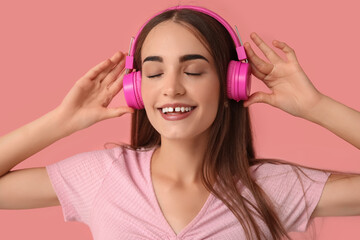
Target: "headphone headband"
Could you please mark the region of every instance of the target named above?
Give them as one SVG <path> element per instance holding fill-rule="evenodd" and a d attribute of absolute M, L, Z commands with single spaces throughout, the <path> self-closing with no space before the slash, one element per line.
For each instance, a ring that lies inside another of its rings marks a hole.
<path fill-rule="evenodd" d="M 240 45 L 241 41 L 240 36 L 236 34 L 229 24 L 228 25 L 227 21 L 217 14 L 205 8 L 196 6 L 184 5 L 183 6 L 179 6 L 171 7 L 162 11 L 159 12 L 145 22 L 136 35 L 134 41 L 133 38 L 132 38 L 129 54 L 126 58 L 126 61 L 125 68 L 129 70 L 133 69 L 133 60 L 134 52 L 136 45 L 138 37 L 141 32 L 147 23 L 152 19 L 158 15 L 162 13 L 170 10 L 181 9 L 191 9 L 200 12 L 204 13 L 212 17 L 222 24 L 227 30 L 231 36 L 235 44 L 238 58 L 238 60 L 246 60 L 247 57 L 243 46 Z"/>

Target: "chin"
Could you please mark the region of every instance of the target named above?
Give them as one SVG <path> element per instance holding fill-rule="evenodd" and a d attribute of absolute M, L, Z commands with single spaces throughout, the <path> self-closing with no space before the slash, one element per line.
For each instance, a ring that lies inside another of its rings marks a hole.
<path fill-rule="evenodd" d="M 163 129 L 161 131 L 157 131 L 160 133 L 161 137 L 161 139 L 174 140 L 194 140 L 204 135 L 204 134 L 210 129 L 198 131 L 201 129 L 197 128 L 196 129 L 196 130 L 188 128 L 186 131 L 183 129 L 172 129 L 168 131 L 167 131 Z"/>
<path fill-rule="evenodd" d="M 162 139 L 175 140 L 179 140 L 190 139 L 194 136 L 192 135 L 186 134 L 183 132 L 171 132 L 173 133 L 165 132 L 167 133 L 163 132 L 163 133 L 160 132 L 161 137 Z"/>

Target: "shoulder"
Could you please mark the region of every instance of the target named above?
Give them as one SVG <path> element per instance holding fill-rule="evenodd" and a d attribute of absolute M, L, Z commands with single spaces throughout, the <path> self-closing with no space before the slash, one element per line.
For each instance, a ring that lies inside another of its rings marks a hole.
<path fill-rule="evenodd" d="M 291 163 L 281 162 L 283 161 L 271 160 L 274 162 L 269 162 L 263 161 L 265 162 L 258 163 L 250 167 L 250 173 L 256 181 L 262 181 L 265 179 L 269 180 L 269 178 L 274 179 L 299 179 L 310 178 L 315 181 L 323 181 L 323 179 L 328 177 L 330 174 L 329 172 L 319 169 L 298 165 Z"/>
<path fill-rule="evenodd" d="M 282 163 L 261 163 L 251 167 L 251 175 L 253 179 L 270 198 L 280 204 L 305 197 L 313 198 L 313 197 L 318 195 L 322 190 L 327 180 L 331 173 L 320 169 L 316 169 L 297 165 Z"/>
<path fill-rule="evenodd" d="M 310 217 L 318 202 L 322 193 L 325 184 L 328 178 L 331 174 L 329 171 L 307 167 L 290 163 L 280 161 L 277 163 L 266 162 L 254 165 L 250 167 L 252 176 L 255 182 L 257 183 L 270 199 L 280 219 L 288 231 L 305 231 L 309 223 Z"/>
<path fill-rule="evenodd" d="M 141 150 L 134 150 L 130 149 L 125 146 L 121 145 L 116 145 L 115 147 L 89 151 L 75 154 L 60 161 L 54 163 L 47 166 L 47 169 L 57 169 L 71 173 L 75 171 L 78 173 L 85 174 L 88 172 L 96 173 L 97 172 L 107 172 L 111 167 L 113 163 L 125 163 L 125 161 L 130 160 L 138 159 L 140 154 L 136 152 Z"/>
<path fill-rule="evenodd" d="M 74 163 L 74 161 L 85 162 L 87 161 L 92 162 L 100 162 L 106 164 L 111 163 L 115 161 L 134 160 L 138 160 L 148 156 L 152 152 L 151 149 L 142 148 L 136 149 L 131 148 L 126 145 L 117 145 L 114 147 L 97 150 L 95 150 L 79 153 L 65 159 L 62 161 L 70 161 Z"/>
<path fill-rule="evenodd" d="M 299 207 L 299 203 L 302 202 L 309 204 L 315 203 L 320 195 L 327 180 L 331 173 L 323 170 L 293 164 L 279 163 L 266 163 L 268 162 L 255 165 L 251 167 L 251 175 L 255 181 L 271 200 L 279 206 L 285 206 L 288 208 L 292 208 L 288 206 L 295 206 Z"/>
<path fill-rule="evenodd" d="M 121 173 L 126 176 L 130 173 L 142 171 L 147 165 L 147 161 L 140 161 L 146 157 L 150 157 L 151 151 L 143 149 L 131 149 L 122 145 L 118 145 L 115 147 L 79 153 L 52 164 L 46 166 L 47 172 L 52 178 L 73 180 L 79 182 L 90 181 L 94 182 L 99 181 L 105 177 L 113 168 L 117 173 Z"/>
<path fill-rule="evenodd" d="M 121 146 L 117 146 L 115 147 L 103 149 L 95 150 L 79 153 L 71 157 L 71 158 L 80 159 L 89 159 L 104 160 L 113 161 L 119 159 L 119 158 L 123 153 L 123 147 Z"/>

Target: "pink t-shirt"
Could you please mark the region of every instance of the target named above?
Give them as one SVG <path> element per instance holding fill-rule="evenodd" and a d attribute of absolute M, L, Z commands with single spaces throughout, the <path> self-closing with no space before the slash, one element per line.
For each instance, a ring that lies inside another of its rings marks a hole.
<path fill-rule="evenodd" d="M 150 161 L 155 148 L 141 151 L 135 151 L 122 147 L 82 153 L 50 165 L 46 167 L 49 176 L 61 205 L 65 221 L 75 221 L 82 222 L 88 225 L 95 240 L 134 239 L 181 239 L 185 240 L 210 239 L 232 240 L 245 239 L 243 228 L 231 211 L 221 201 L 211 194 L 196 217 L 180 232 L 176 235 L 166 220 L 159 206 L 153 189 L 150 172 Z M 310 216 L 319 201 L 324 185 L 330 173 L 305 168 L 301 169 L 311 178 L 319 182 L 312 182 L 299 171 L 303 184 L 303 188 L 295 172 L 290 165 L 284 164 L 279 165 L 267 163 L 250 167 L 255 177 L 256 181 L 264 190 L 278 207 L 277 211 L 288 232 L 306 230 L 309 222 Z M 265 224 L 256 217 L 259 226 L 269 236 L 265 239 L 271 239 L 271 235 Z M 247 188 L 242 188 L 239 182 L 242 194 L 255 203 Z M 305 204 L 309 205 L 307 211 Z M 303 195 L 303 189 L 305 193 L 305 199 Z"/>

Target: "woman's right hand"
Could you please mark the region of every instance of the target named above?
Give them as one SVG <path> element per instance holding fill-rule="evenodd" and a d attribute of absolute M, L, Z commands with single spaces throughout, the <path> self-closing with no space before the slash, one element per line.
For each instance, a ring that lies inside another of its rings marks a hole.
<path fill-rule="evenodd" d="M 64 122 L 64 125 L 70 133 L 86 128 L 97 122 L 107 119 L 121 116 L 126 113 L 133 113 L 134 109 L 126 106 L 122 106 L 117 108 L 108 108 L 108 106 L 112 100 L 122 88 L 123 82 L 123 78 L 125 74 L 125 55 L 119 51 L 114 54 L 111 58 L 100 63 L 91 69 L 82 77 L 78 80 L 66 96 L 60 105 L 56 109 L 60 115 Z"/>

